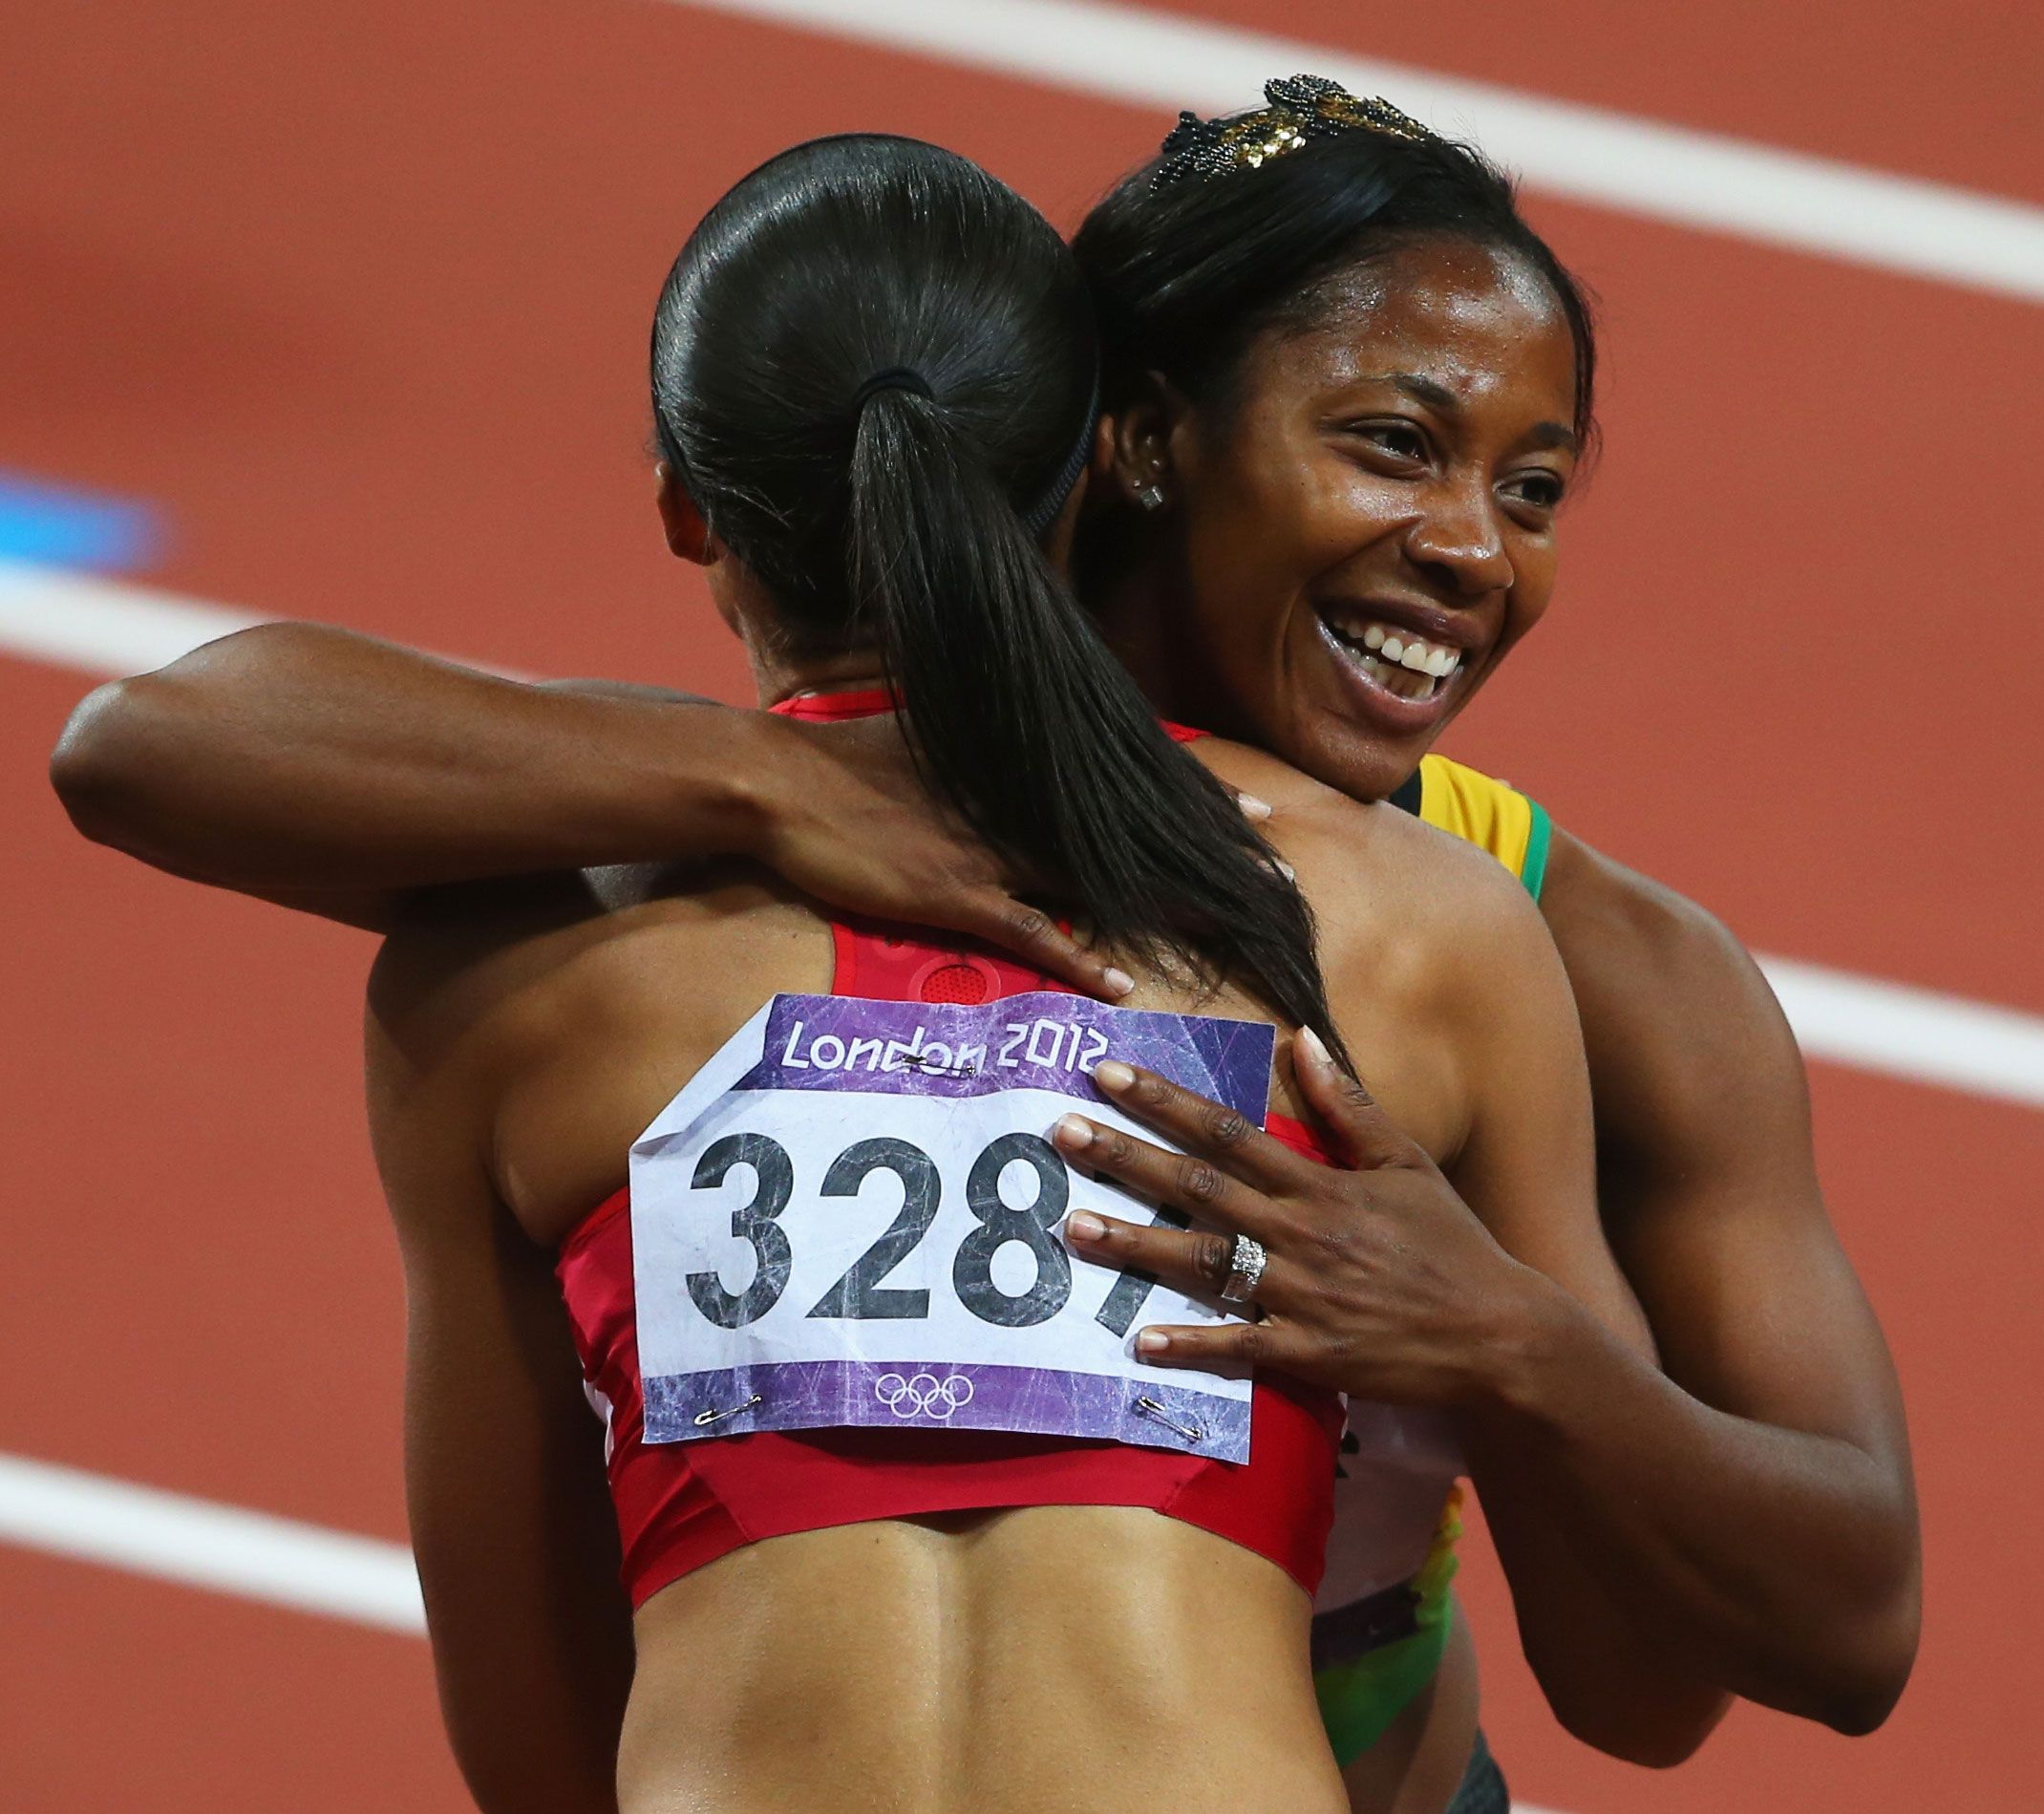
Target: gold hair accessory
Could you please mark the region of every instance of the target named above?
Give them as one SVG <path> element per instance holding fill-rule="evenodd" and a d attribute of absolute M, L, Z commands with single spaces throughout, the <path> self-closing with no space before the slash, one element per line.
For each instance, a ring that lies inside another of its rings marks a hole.
<path fill-rule="evenodd" d="M 1267 81 L 1263 88 L 1267 106 L 1254 112 L 1204 120 L 1187 110 L 1160 146 L 1162 160 L 1151 181 L 1153 190 L 1193 176 L 1209 178 L 1241 169 L 1256 169 L 1267 160 L 1302 148 L 1309 139 L 1362 130 L 1414 141 L 1436 141 L 1437 135 L 1380 97 L 1357 97 L 1328 78 L 1303 75 Z"/>

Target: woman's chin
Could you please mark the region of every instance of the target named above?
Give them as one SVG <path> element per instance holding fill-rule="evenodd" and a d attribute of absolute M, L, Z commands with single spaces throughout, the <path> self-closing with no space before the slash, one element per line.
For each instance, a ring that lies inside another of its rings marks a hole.
<path fill-rule="evenodd" d="M 1432 739 L 1429 736 L 1395 737 L 1346 711 L 1310 706 L 1292 717 L 1290 735 L 1272 752 L 1323 784 L 1366 803 L 1387 799 L 1413 774 Z"/>

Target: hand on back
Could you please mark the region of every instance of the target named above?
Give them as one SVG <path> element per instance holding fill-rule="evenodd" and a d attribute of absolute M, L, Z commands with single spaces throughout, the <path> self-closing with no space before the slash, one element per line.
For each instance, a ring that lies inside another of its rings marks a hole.
<path fill-rule="evenodd" d="M 895 717 L 876 716 L 827 725 L 777 717 L 764 745 L 774 753 L 756 783 L 761 808 L 761 828 L 751 854 L 827 907 L 862 916 L 960 933 L 985 942 L 1086 993 L 1113 1002 L 1131 992 L 1132 979 L 1061 928 L 1055 913 L 1037 902 L 1052 895 L 1054 879 L 1021 873 L 926 789 Z M 1245 800 L 1245 810 L 1256 814 L 1260 803 Z"/>
<path fill-rule="evenodd" d="M 1065 1117 L 1054 1139 L 1070 1159 L 1208 1226 L 1196 1233 L 1091 1214 L 1072 1217 L 1066 1235 L 1076 1249 L 1108 1265 L 1148 1272 L 1187 1292 L 1221 1298 L 1231 1278 L 1238 1233 L 1262 1243 L 1267 1260 L 1252 1295 L 1261 1319 L 1211 1327 L 1144 1330 L 1137 1346 L 1154 1364 L 1203 1367 L 1229 1361 L 1272 1367 L 1360 1398 L 1446 1409 L 1483 1397 L 1514 1332 L 1541 1299 L 1541 1282 L 1498 1244 L 1419 1145 L 1394 1125 L 1363 1085 L 1340 1071 L 1309 1034 L 1292 1043 L 1299 1090 L 1329 1135 L 1334 1164 L 1306 1159 L 1231 1112 L 1144 1071 L 1102 1064 L 1096 1079 L 1118 1106 L 1153 1126 L 1183 1151 L 1177 1156 L 1076 1115 Z"/>

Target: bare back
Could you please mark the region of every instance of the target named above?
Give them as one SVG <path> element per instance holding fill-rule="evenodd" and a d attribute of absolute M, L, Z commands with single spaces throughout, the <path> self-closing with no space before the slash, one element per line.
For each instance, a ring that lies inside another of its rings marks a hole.
<path fill-rule="evenodd" d="M 1053 1506 L 842 1526 L 746 1545 L 654 1594 L 636 1616 L 637 1665 L 619 1759 L 620 1806 L 637 1810 L 1033 1809 L 1161 1797 L 1189 1811 L 1279 1804 L 1331 1814 L 1349 1805 L 1320 1728 L 1307 1662 L 1308 1598 L 1276 1564 L 1205 1531 L 1140 1508 Z M 515 1513 L 486 1462 L 487 1438 L 441 1413 L 436 1399 L 471 1325 L 484 1343 L 512 1312 L 457 1326 L 434 1307 L 460 1300 L 478 1253 L 519 1242 L 543 1255 L 623 1184 L 629 1144 L 697 1070 L 773 992 L 828 991 L 833 945 L 824 916 L 770 877 L 734 870 L 564 877 L 443 897 L 388 944 L 373 985 L 369 1062 L 379 1154 L 405 1245 L 414 1316 L 414 1513 L 430 1605 L 472 1606 L 491 1593 L 477 1526 Z M 1585 1248 L 1584 1275 L 1601 1290 L 1590 1191 L 1587 1097 L 1571 1018 L 1537 1009 L 1499 1046 L 1494 1015 L 1544 962 L 1565 1012 L 1566 988 L 1529 909 L 1482 859 L 1385 809 L 1359 807 L 1250 752 L 1203 744 L 1209 764 L 1277 806 L 1271 836 L 1320 913 L 1322 956 L 1339 1026 L 1388 1110 L 1448 1167 L 1466 1162 L 1506 1221 Z M 1133 1006 L 1269 1019 L 1252 993 L 1139 971 Z M 1525 1118 L 1557 1130 L 1541 1157 L 1496 1113 L 1498 1069 L 1523 1068 L 1530 1040 L 1555 1099 Z M 481 1620 L 435 1623 L 452 1724 L 466 1672 L 493 1665 Z M 1280 1057 L 1272 1105 L 1296 1114 L 1288 1061 Z M 561 1416 L 558 1381 L 534 1397 L 534 1418 Z M 456 1227 L 479 1223 L 496 1235 L 464 1245 Z"/>

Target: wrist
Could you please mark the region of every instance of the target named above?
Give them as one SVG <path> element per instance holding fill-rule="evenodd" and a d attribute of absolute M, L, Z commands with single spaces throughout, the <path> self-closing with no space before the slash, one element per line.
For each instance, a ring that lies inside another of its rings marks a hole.
<path fill-rule="evenodd" d="M 1499 1313 L 1480 1348 L 1471 1407 L 1478 1415 L 1498 1415 L 1519 1425 L 1555 1429 L 1565 1420 L 1567 1408 L 1603 1342 L 1595 1321 L 1578 1301 L 1538 1270 L 1520 1265 L 1511 1289 L 1501 1297 Z"/>
<path fill-rule="evenodd" d="M 716 847 L 722 853 L 769 863 L 778 824 L 777 782 L 788 727 L 766 713 L 745 709 L 717 707 L 727 720 L 706 793 L 713 814 Z M 684 779 L 684 798 L 698 811 L 706 799 L 705 777 L 697 773 Z"/>

